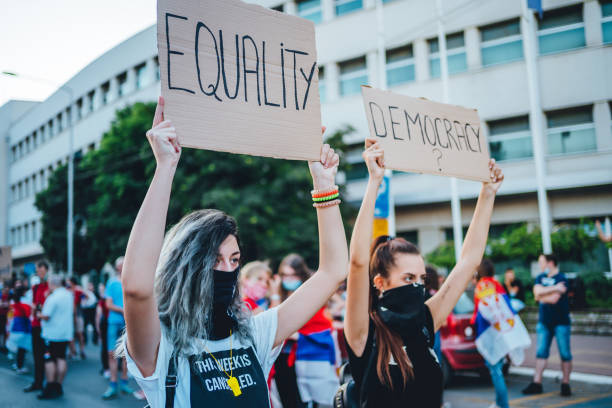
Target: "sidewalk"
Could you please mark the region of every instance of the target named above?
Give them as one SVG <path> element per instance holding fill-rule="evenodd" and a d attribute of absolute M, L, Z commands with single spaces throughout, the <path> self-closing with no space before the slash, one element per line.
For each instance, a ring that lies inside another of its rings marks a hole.
<path fill-rule="evenodd" d="M 573 358 L 573 372 L 580 373 L 602 375 L 612 377 L 612 337 L 605 336 L 571 335 L 571 350 Z M 547 369 L 561 371 L 561 362 L 559 356 L 556 340 L 553 338 Z M 531 346 L 525 353 L 525 360 L 521 367 L 535 368 L 535 359 L 537 341 L 535 333 L 531 335 L 532 342 Z"/>

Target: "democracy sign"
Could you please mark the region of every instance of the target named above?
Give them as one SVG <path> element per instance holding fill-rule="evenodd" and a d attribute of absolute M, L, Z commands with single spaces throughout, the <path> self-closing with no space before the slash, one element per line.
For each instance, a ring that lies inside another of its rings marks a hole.
<path fill-rule="evenodd" d="M 318 160 L 322 144 L 318 74 L 314 24 L 307 20 L 236 0 L 158 0 L 157 32 L 162 94 L 165 100 L 165 118 L 172 120 L 182 146 L 289 159 Z"/>
<path fill-rule="evenodd" d="M 424 99 L 410 97 L 376 89 L 362 85 L 362 94 L 371 136 L 376 139 L 385 150 L 386 167 L 396 170 L 444 175 L 480 181 L 489 181 L 488 163 L 489 155 L 487 140 L 481 128 L 477 111 L 453 105 L 438 103 Z"/>

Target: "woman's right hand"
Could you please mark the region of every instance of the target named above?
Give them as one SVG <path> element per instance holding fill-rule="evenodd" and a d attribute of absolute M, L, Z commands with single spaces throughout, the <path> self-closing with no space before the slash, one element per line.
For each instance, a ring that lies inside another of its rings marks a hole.
<path fill-rule="evenodd" d="M 371 138 L 367 138 L 365 141 L 365 149 L 362 155 L 367 167 L 369 174 L 370 178 L 378 182 L 382 181 L 384 175 L 385 167 L 384 154 L 384 150 L 378 143 L 375 139 Z"/>
<path fill-rule="evenodd" d="M 154 154 L 158 167 L 168 167 L 175 168 L 178 163 L 181 153 L 181 149 L 175 129 L 169 120 L 164 120 L 164 99 L 160 95 L 155 112 L 152 127 L 146 134 Z"/>

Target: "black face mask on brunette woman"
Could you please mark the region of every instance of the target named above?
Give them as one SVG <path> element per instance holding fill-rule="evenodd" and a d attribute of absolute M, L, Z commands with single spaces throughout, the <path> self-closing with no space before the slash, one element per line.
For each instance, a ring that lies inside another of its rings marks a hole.
<path fill-rule="evenodd" d="M 421 336 L 429 336 L 429 333 L 422 333 L 425 326 L 424 299 L 425 288 L 423 284 L 414 283 L 405 285 L 385 291 L 379 298 L 377 304 L 377 313 L 384 324 L 401 336 L 405 343 L 409 343 L 421 340 Z"/>

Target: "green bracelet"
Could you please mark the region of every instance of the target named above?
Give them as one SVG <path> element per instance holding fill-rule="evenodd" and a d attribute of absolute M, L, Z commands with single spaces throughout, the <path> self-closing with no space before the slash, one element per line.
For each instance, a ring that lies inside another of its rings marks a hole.
<path fill-rule="evenodd" d="M 313 198 L 313 202 L 321 202 L 330 201 L 335 199 L 339 197 L 339 193 L 338 193 L 328 196 L 316 198 Z"/>

